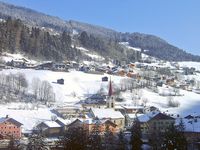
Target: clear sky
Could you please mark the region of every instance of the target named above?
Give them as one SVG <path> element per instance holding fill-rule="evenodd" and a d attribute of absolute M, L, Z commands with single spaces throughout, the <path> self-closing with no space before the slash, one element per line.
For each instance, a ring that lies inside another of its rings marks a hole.
<path fill-rule="evenodd" d="M 138 32 L 156 35 L 164 39 L 170 43 L 191 53 L 200 55 L 200 0 L 0 0 L 2 1 L 18 5 L 27 7 L 50 15 L 57 16 L 65 20 L 69 20 L 70 19 L 84 22 L 111 28 L 118 31 L 123 32 Z"/>

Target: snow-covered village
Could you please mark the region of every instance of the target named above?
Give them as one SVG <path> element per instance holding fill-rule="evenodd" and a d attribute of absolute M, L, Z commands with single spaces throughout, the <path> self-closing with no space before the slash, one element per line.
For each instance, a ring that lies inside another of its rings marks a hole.
<path fill-rule="evenodd" d="M 118 32 L 114 30 L 94 25 L 71 20 L 65 21 L 59 18 L 41 13 L 25 7 L 20 7 L 3 0 L 0 4 L 0 150 L 200 150 L 200 56 L 190 51 L 187 52 L 168 43 L 157 36 L 134 32 Z"/>
<path fill-rule="evenodd" d="M 200 93 L 200 63 L 187 62 L 174 63 L 166 62 L 152 58 L 142 54 L 142 61 L 128 64 L 118 65 L 111 62 L 108 64 L 96 61 L 78 63 L 74 62 L 67 62 L 60 64 L 49 62 L 37 62 L 26 58 L 18 54 L 7 54 L 2 55 L 2 61 L 1 68 L 0 74 L 1 98 L 0 113 L 2 117 L 2 124 L 6 130 L 1 130 L 2 136 L 7 135 L 8 133 L 12 134 L 23 141 L 27 141 L 27 137 L 34 132 L 41 131 L 45 136 L 49 143 L 53 143 L 58 140 L 61 135 L 70 128 L 84 125 L 88 133 L 92 132 L 92 127 L 98 123 L 102 133 L 106 131 L 106 125 L 110 125 L 110 129 L 114 135 L 121 131 L 126 137 L 130 136 L 133 121 L 137 118 L 141 125 L 141 131 L 145 142 L 148 141 L 151 135 L 158 131 L 163 132 L 173 123 L 178 124 L 182 121 L 185 126 L 184 132 L 187 136 L 188 141 L 192 142 L 196 141 L 198 147 L 198 138 L 200 134 L 200 111 L 199 107 Z M 14 131 L 5 125 L 4 122 L 10 122 L 9 119 L 13 120 L 14 127 L 20 128 L 19 131 Z M 30 67 L 25 64 L 33 63 Z"/>

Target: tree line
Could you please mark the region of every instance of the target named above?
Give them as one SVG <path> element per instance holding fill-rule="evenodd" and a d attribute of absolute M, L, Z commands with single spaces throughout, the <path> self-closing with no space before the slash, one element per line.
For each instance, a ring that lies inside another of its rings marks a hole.
<path fill-rule="evenodd" d="M 74 59 L 75 57 L 80 55 L 80 51 L 76 49 L 71 47 L 72 40 L 68 32 L 65 32 L 65 31 L 60 34 L 51 34 L 47 31 L 34 27 L 29 27 L 25 25 L 19 20 L 13 20 L 9 18 L 4 22 L 0 22 L 0 52 L 4 52 L 5 51 L 13 53 L 19 52 L 23 52 L 28 54 L 31 56 L 40 58 L 44 58 L 48 60 L 54 60 L 59 61 L 63 59 L 64 58 L 70 59 Z"/>
<path fill-rule="evenodd" d="M 80 50 L 76 48 L 76 45 L 84 47 L 96 52 L 100 55 L 104 56 L 107 59 L 111 58 L 115 60 L 123 60 L 128 62 L 131 61 L 136 61 L 137 57 L 140 58 L 138 54 L 131 50 L 126 49 L 120 45 L 118 39 L 107 39 L 89 34 L 85 31 L 81 32 L 80 34 L 71 36 L 72 35 L 68 31 L 64 31 L 60 33 L 55 33 L 52 31 L 49 32 L 47 29 L 43 29 L 35 27 L 31 27 L 24 25 L 22 21 L 18 19 L 19 20 L 14 20 L 8 17 L 5 22 L 0 22 L 0 53 L 6 51 L 11 53 L 22 52 L 26 53 L 30 56 L 42 59 L 60 61 L 64 59 L 74 60 L 79 61 L 86 57 Z"/>

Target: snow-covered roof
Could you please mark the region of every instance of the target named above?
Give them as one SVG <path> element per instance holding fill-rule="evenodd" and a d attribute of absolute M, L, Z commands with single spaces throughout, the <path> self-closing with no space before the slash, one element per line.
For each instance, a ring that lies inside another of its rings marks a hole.
<path fill-rule="evenodd" d="M 19 127 L 22 125 L 21 123 L 12 118 L 7 117 L 3 117 L 1 118 L 0 119 L 0 123 L 3 123 L 7 121 L 8 122 L 10 122 L 14 124 Z"/>
<path fill-rule="evenodd" d="M 135 118 L 143 115 L 145 114 L 138 114 L 134 113 L 130 113 L 126 115 L 131 119 L 135 119 Z"/>
<path fill-rule="evenodd" d="M 184 131 L 187 132 L 200 132 L 200 119 L 199 118 L 187 119 L 183 118 L 185 119 L 182 119 L 185 129 Z M 176 120 L 176 124 L 177 126 L 180 122 L 180 118 L 177 118 Z"/>
<path fill-rule="evenodd" d="M 46 122 L 42 122 L 49 127 L 53 128 L 60 127 L 62 126 L 57 123 L 58 122 L 52 121 L 44 121 Z"/>
<path fill-rule="evenodd" d="M 161 112 L 155 111 L 153 112 L 152 112 L 145 114 L 137 116 L 140 122 L 147 122 Z"/>
<path fill-rule="evenodd" d="M 113 109 L 105 109 L 93 108 L 91 109 L 95 117 L 98 117 L 99 119 L 108 118 L 114 118 L 112 119 L 116 118 L 114 119 L 120 118 L 124 118 L 124 116 L 120 113 L 122 112 L 116 111 Z"/>
<path fill-rule="evenodd" d="M 73 121 L 65 119 L 58 117 L 56 121 L 59 125 L 60 122 L 62 125 L 67 125 L 71 123 Z"/>
<path fill-rule="evenodd" d="M 141 106 L 129 105 L 123 105 L 122 107 L 126 108 L 127 109 L 143 109 L 145 107 Z"/>

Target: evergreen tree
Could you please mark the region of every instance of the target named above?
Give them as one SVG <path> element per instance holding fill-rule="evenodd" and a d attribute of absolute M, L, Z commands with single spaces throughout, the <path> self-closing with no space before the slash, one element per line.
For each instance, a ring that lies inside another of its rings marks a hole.
<path fill-rule="evenodd" d="M 98 122 L 93 126 L 93 127 L 89 137 L 89 149 L 100 150 L 102 150 L 102 142 L 100 132 L 100 128 Z"/>
<path fill-rule="evenodd" d="M 64 150 L 87 150 L 88 142 L 88 135 L 86 130 L 82 127 L 73 127 L 75 128 L 70 128 L 62 138 L 58 141 L 57 146 L 60 147 L 60 146 L 63 147 Z"/>
<path fill-rule="evenodd" d="M 170 126 L 166 132 L 165 133 L 163 147 L 164 150 L 175 150 L 173 149 L 180 150 L 187 150 L 187 142 L 185 137 L 183 131 L 179 131 L 178 128 L 182 128 L 182 124 L 183 125 L 181 122 L 178 126 L 180 127 L 175 126 L 174 124 Z"/>
<path fill-rule="evenodd" d="M 104 149 L 107 150 L 112 150 L 114 145 L 114 139 L 115 141 L 114 137 L 115 138 L 111 130 L 110 131 L 110 127 L 111 126 L 107 125 L 106 126 L 104 137 Z"/>
<path fill-rule="evenodd" d="M 46 144 L 44 140 L 44 137 L 40 134 L 35 134 L 31 135 L 28 139 L 28 141 L 29 141 L 27 146 L 27 150 L 47 150 Z"/>
<path fill-rule="evenodd" d="M 123 131 L 119 130 L 121 131 L 118 133 L 118 139 L 116 144 L 118 145 L 117 150 L 126 150 L 126 145 L 127 145 L 125 137 L 124 139 Z"/>
<path fill-rule="evenodd" d="M 141 130 L 140 123 L 138 119 L 139 118 L 136 118 L 133 123 L 131 130 L 131 139 L 130 143 L 132 147 L 132 150 L 140 150 L 143 142 L 142 143 L 141 136 Z"/>

